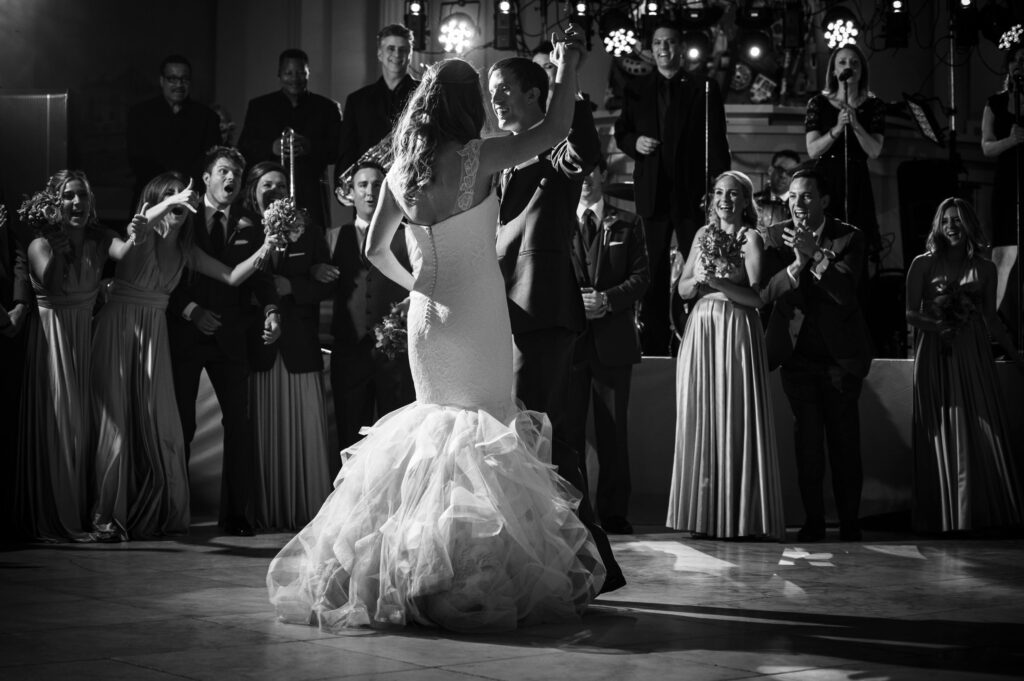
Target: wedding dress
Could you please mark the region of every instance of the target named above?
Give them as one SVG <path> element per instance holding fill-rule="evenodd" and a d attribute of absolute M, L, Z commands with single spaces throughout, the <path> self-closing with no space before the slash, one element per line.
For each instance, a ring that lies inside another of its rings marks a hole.
<path fill-rule="evenodd" d="M 481 140 L 473 140 L 463 150 L 462 189 L 454 215 L 431 226 L 409 224 L 405 232 L 415 281 L 408 314 L 409 359 L 417 395 L 415 403 L 384 416 L 350 450 L 334 489 L 315 518 L 271 562 L 267 580 L 271 601 L 284 621 L 314 624 L 332 633 L 359 626 L 434 624 L 457 631 L 491 631 L 577 617 L 601 589 L 606 572 L 591 537 L 574 513 L 579 497 L 550 464 L 550 424 L 545 415 L 520 409 L 512 399 L 512 342 L 505 291 L 493 243 L 499 203 L 494 193 L 470 208 Z"/>

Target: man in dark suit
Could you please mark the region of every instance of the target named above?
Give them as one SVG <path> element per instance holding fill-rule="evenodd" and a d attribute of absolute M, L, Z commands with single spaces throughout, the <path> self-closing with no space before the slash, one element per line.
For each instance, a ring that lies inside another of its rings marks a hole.
<path fill-rule="evenodd" d="M 308 91 L 309 59 L 304 51 L 296 49 L 287 49 L 280 54 L 278 74 L 282 89 L 253 99 L 249 102 L 242 131 L 238 143 L 239 148 L 251 164 L 267 160 L 280 161 L 282 151 L 282 133 L 287 129 L 294 131 L 295 178 L 294 189 L 297 205 L 307 210 L 314 224 L 322 228 L 329 217 L 327 183 L 325 172 L 336 153 L 341 127 L 341 116 L 338 104 L 330 99 Z M 291 161 L 287 144 L 284 150 L 285 166 Z"/>
<path fill-rule="evenodd" d="M 602 159 L 584 181 L 580 201 L 577 208 L 578 226 L 573 242 L 572 259 L 587 319 L 586 329 L 575 342 L 571 380 L 568 421 L 571 441 L 577 452 L 585 453 L 585 432 L 590 400 L 593 395 L 596 448 L 599 467 L 596 504 L 602 528 L 611 534 L 631 534 L 633 530 L 627 518 L 631 488 L 628 449 L 627 416 L 632 366 L 640 362 L 641 356 L 636 324 L 636 308 L 650 281 L 644 232 L 637 216 L 617 209 L 604 201 L 603 190 L 607 169 L 606 162 Z"/>
<path fill-rule="evenodd" d="M 29 278 L 26 250 L 23 244 L 15 234 L 0 195 L 0 377 L 0 487 L 0 511 L 6 511 L 5 517 L 10 517 L 10 505 L 15 496 L 15 456 L 18 449 L 18 439 L 22 426 L 19 416 L 23 368 L 25 361 L 25 324 L 32 311 L 34 299 Z M 0 532 L 1 536 L 12 532 Z"/>
<path fill-rule="evenodd" d="M 710 179 L 730 168 L 730 154 L 727 140 L 724 106 L 717 85 L 698 73 L 683 69 L 681 31 L 672 23 L 661 23 L 655 28 L 651 45 L 657 67 L 651 74 L 637 78 L 626 87 L 621 115 L 613 129 L 618 147 L 635 161 L 633 173 L 636 211 L 643 219 L 650 259 L 652 283 L 644 302 L 642 312 L 643 327 L 642 342 L 645 355 L 670 355 L 669 307 L 671 301 L 668 248 L 673 236 L 683 257 L 687 255 L 697 229 L 706 221 L 701 204 Z M 705 167 L 705 130 L 707 134 L 707 173 Z"/>
<path fill-rule="evenodd" d="M 175 392 L 188 457 L 196 428 L 196 401 L 202 369 L 206 369 L 221 408 L 224 440 L 219 524 L 230 534 L 251 537 L 251 500 L 255 460 L 249 413 L 246 335 L 259 316 L 249 302 L 252 292 L 250 285 L 258 286 L 267 276 L 257 273 L 247 285 L 235 288 L 188 270 L 170 297 L 167 313 Z M 194 221 L 194 244 L 228 266 L 236 265 L 252 255 L 262 244 L 264 235 L 255 216 L 245 214 L 237 200 L 241 194 L 241 181 L 245 160 L 237 150 L 229 147 L 215 147 L 208 153 L 203 178 L 207 189 Z M 279 332 L 279 316 L 275 307 L 267 306 L 264 323 L 275 340 Z"/>
<path fill-rule="evenodd" d="M 761 292 L 763 300 L 774 303 L 766 336 L 770 367 L 781 365 L 783 386 L 795 417 L 795 448 L 799 486 L 806 517 L 798 536 L 800 541 L 816 541 L 825 538 L 824 480 L 826 440 L 842 541 L 858 541 L 861 537 L 858 515 L 862 484 L 858 398 L 871 362 L 870 340 L 856 293 L 865 255 L 864 237 L 858 229 L 825 215 L 829 190 L 822 176 L 815 170 L 798 170 L 792 178 L 789 201 L 792 220 L 770 227 L 765 244 L 766 271 L 774 272 Z"/>
<path fill-rule="evenodd" d="M 170 55 L 161 62 L 159 82 L 162 94 L 130 107 L 126 119 L 126 144 L 129 164 L 135 177 L 132 207 L 133 212 L 142 189 L 148 181 L 164 171 L 176 170 L 198 182 L 201 176 L 203 158 L 208 150 L 220 142 L 219 117 L 211 108 L 190 98 L 192 68 L 188 59 L 180 55 Z"/>
<path fill-rule="evenodd" d="M 330 371 L 339 446 L 345 448 L 358 441 L 360 427 L 371 425 L 381 416 L 413 401 L 415 396 L 407 355 L 403 353 L 391 359 L 377 349 L 373 327 L 389 314 L 393 305 L 406 299 L 409 292 L 382 274 L 364 258 L 366 234 L 375 209 L 385 175 L 384 168 L 372 162 L 359 163 L 352 182 L 352 197 L 356 211 L 356 222 L 327 232 L 330 263 L 315 267 L 314 279 L 335 286 L 331 327 L 333 342 Z M 392 250 L 403 265 L 411 269 L 405 246 L 404 231 L 400 228 L 392 243 Z M 336 476 L 342 462 L 335 457 L 331 458 L 331 476 Z"/>
<path fill-rule="evenodd" d="M 547 413 L 553 428 L 552 459 L 560 475 L 579 490 L 586 491 L 579 455 L 572 447 L 565 429 L 574 338 L 586 327 L 584 311 L 571 260 L 571 242 L 576 223 L 575 214 L 583 180 L 600 157 L 600 144 L 588 102 L 579 96 L 569 136 L 552 149 L 503 173 L 497 242 L 498 261 L 505 280 L 513 338 L 514 392 L 528 409 Z M 497 61 L 488 72 L 491 103 L 501 129 L 516 134 L 528 129 L 543 119 L 549 82 L 543 68 L 527 59 L 516 57 Z M 580 520 L 590 529 L 607 570 L 605 592 L 626 584 L 603 531 L 596 525 L 588 497 L 584 494 L 579 507 Z"/>
<path fill-rule="evenodd" d="M 391 24 L 381 29 L 377 35 L 377 57 L 381 67 L 381 77 L 374 82 L 350 94 L 345 102 L 340 143 L 340 153 L 335 166 L 335 175 L 340 174 L 357 162 L 364 153 L 390 134 L 409 97 L 418 84 L 408 73 L 413 37 L 413 31 L 400 24 Z"/>

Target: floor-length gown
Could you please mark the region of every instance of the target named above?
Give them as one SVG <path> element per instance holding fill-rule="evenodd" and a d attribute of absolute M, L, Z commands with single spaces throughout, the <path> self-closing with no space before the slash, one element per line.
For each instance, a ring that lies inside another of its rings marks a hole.
<path fill-rule="evenodd" d="M 1012 464 L 1007 417 L 992 356 L 987 328 L 981 313 L 982 272 L 977 256 L 961 266 L 933 257 L 923 295 L 923 310 L 931 308 L 942 287 L 958 282 L 975 299 L 977 307 L 952 340 L 944 340 L 936 333 L 918 330 L 914 372 L 914 488 L 913 525 L 919 531 L 961 531 L 1019 525 L 1024 519 L 1021 494 Z"/>
<path fill-rule="evenodd" d="M 80 259 L 66 264 L 60 284 L 49 290 L 32 273 L 30 277 L 39 312 L 28 320 L 25 377 L 23 384 L 20 418 L 23 430 L 17 455 L 16 474 L 16 523 L 21 533 L 42 541 L 90 541 L 88 486 L 93 450 L 89 389 L 92 315 L 104 262 L 106 242 L 95 228 L 88 228 Z"/>
<path fill-rule="evenodd" d="M 98 432 L 95 469 L 96 498 L 92 509 L 92 524 L 100 539 L 128 539 L 187 533 L 189 525 L 189 495 L 184 442 L 174 394 L 165 312 L 168 298 L 182 274 L 186 259 L 175 249 L 163 269 L 157 259 L 157 245 L 163 239 L 154 234 L 135 246 L 117 266 L 108 301 L 97 316 L 93 345 L 93 406 Z"/>
<path fill-rule="evenodd" d="M 785 534 L 776 438 L 768 390 L 766 345 L 757 309 L 732 302 L 723 292 L 708 292 L 696 301 L 688 319 L 676 362 L 677 413 L 674 461 L 666 526 L 716 538 L 758 537 L 783 539 Z"/>
<path fill-rule="evenodd" d="M 382 417 L 351 449 L 332 493 L 314 520 L 287 544 L 270 566 L 267 582 L 271 600 L 282 619 L 337 631 L 345 627 L 416 622 L 464 631 L 504 630 L 531 623 L 575 618 L 600 590 L 606 572 L 588 532 L 573 513 L 579 498 L 550 463 L 550 425 L 544 415 L 519 409 L 512 400 L 512 341 L 504 287 L 493 243 L 499 202 L 494 194 L 470 209 L 479 140 L 464 148 L 463 187 L 469 187 L 456 204 L 460 212 L 432 226 L 409 225 L 405 232 L 415 280 L 408 317 L 409 357 L 418 401 Z"/>
<path fill-rule="evenodd" d="M 325 239 L 320 229 L 307 231 L 271 258 L 270 274 L 289 278 L 293 292 L 279 300 L 281 336 L 275 343 L 266 346 L 262 340 L 262 327 L 251 331 L 249 359 L 252 370 L 250 380 L 256 453 L 256 487 L 254 495 L 254 525 L 258 528 L 300 529 L 312 519 L 330 490 L 327 424 L 323 385 L 323 367 L 316 325 L 318 300 L 322 291 L 309 275 L 311 265 L 327 260 L 326 246 L 320 251 L 316 246 Z"/>

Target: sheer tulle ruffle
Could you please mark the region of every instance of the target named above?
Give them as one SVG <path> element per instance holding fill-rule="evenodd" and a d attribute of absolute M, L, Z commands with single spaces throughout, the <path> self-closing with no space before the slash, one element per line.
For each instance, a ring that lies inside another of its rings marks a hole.
<path fill-rule="evenodd" d="M 334 489 L 314 520 L 289 542 L 271 564 L 267 579 L 270 598 L 281 619 L 337 632 L 349 627 L 399 625 L 411 622 L 434 624 L 456 631 L 492 631 L 577 617 L 599 591 L 606 574 L 593 542 L 573 512 L 579 498 L 550 465 L 550 424 L 542 413 L 512 410 L 501 420 L 485 411 L 416 403 L 387 415 L 365 432 L 366 437 L 352 447 Z"/>

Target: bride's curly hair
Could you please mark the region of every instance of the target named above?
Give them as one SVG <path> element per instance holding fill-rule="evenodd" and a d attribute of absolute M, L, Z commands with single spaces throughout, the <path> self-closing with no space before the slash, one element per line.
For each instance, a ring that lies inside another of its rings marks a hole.
<path fill-rule="evenodd" d="M 461 59 L 448 59 L 432 66 L 426 71 L 421 82 L 410 98 L 396 126 L 393 139 L 393 163 L 396 185 L 393 190 L 402 194 L 407 203 L 414 203 L 419 192 L 433 181 L 436 150 L 441 143 L 453 141 L 461 145 L 479 136 L 485 120 L 483 97 L 479 76 L 471 65 Z"/>

